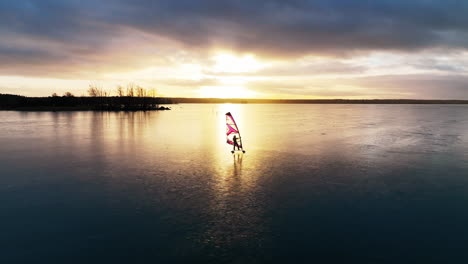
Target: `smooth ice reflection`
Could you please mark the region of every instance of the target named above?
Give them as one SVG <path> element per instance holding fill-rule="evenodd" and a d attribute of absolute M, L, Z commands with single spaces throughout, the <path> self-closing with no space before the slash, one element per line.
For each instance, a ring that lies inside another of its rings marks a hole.
<path fill-rule="evenodd" d="M 71 255 L 77 262 L 98 263 L 105 261 L 147 262 L 170 261 L 281 263 L 309 258 L 317 261 L 376 262 L 394 262 L 405 256 L 412 260 L 439 261 L 468 257 L 460 249 L 468 236 L 466 204 L 468 200 L 468 107 L 453 105 L 321 105 L 181 104 L 166 112 L 109 113 L 105 112 L 0 112 L 0 197 L 3 208 L 0 212 L 3 226 L 8 226 L 0 241 L 5 253 L 0 256 L 3 264 L 44 258 L 49 263 L 69 262 Z M 235 115 L 247 154 L 230 154 L 231 146 L 225 144 L 225 112 Z"/>

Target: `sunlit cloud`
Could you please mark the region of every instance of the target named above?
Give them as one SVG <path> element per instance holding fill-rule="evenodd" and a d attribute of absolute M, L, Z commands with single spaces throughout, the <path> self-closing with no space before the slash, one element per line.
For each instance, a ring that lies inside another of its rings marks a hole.
<path fill-rule="evenodd" d="M 237 56 L 230 54 L 224 53 L 220 53 L 222 54 L 214 55 L 213 59 L 215 63 L 209 70 L 215 73 L 245 73 L 258 71 L 258 70 L 267 66 L 267 64 L 259 62 L 254 55 L 247 55 Z"/>

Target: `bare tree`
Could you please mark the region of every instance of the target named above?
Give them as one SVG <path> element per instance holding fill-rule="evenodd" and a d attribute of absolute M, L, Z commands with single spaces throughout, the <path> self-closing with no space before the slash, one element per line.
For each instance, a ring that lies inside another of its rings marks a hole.
<path fill-rule="evenodd" d="M 88 95 L 91 97 L 98 97 L 99 95 L 99 88 L 95 85 L 90 84 L 89 87 L 88 91 Z"/>
<path fill-rule="evenodd" d="M 57 93 L 54 92 L 52 95 L 52 97 L 58 97 Z"/>
<path fill-rule="evenodd" d="M 146 97 L 146 89 L 140 86 L 136 86 L 137 97 Z"/>
<path fill-rule="evenodd" d="M 117 94 L 119 97 L 123 97 L 124 95 L 124 88 L 120 85 L 118 85 L 117 88 Z"/>
<path fill-rule="evenodd" d="M 127 85 L 127 96 L 129 97 L 133 97 L 134 95 L 134 89 L 135 91 L 134 85 L 135 84 L 131 83 Z"/>
<path fill-rule="evenodd" d="M 99 87 L 95 85 L 90 84 L 89 87 L 88 91 L 88 95 L 91 97 L 107 97 L 109 94 L 109 92 L 108 92 L 102 88 Z"/>
<path fill-rule="evenodd" d="M 64 97 L 74 97 L 74 95 L 70 92 L 66 92 L 64 95 Z"/>

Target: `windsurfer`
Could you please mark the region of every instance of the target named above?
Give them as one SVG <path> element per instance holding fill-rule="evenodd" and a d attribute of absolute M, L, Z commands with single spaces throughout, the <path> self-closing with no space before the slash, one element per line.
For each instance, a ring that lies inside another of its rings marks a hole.
<path fill-rule="evenodd" d="M 236 146 L 239 151 L 240 149 L 240 147 L 237 141 L 237 137 L 235 134 L 233 137 L 233 151 L 235 151 Z"/>

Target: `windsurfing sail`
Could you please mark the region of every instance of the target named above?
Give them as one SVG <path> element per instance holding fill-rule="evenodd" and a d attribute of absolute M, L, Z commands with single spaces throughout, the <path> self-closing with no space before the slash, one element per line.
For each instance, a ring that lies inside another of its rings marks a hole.
<path fill-rule="evenodd" d="M 241 137 L 239 129 L 233 117 L 229 111 L 227 114 L 226 112 L 226 130 L 227 144 L 234 145 L 234 139 L 239 147 L 239 148 L 243 149 Z"/>

